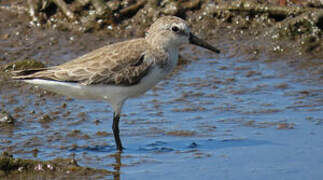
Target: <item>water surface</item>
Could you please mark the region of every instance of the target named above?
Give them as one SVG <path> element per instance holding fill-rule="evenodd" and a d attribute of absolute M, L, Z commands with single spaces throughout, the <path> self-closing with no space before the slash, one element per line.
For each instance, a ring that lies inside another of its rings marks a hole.
<path fill-rule="evenodd" d="M 229 179 L 319 179 L 323 176 L 323 140 L 322 136 L 323 106 L 323 90 L 321 80 L 306 71 L 298 70 L 289 67 L 282 61 L 267 62 L 262 60 L 250 61 L 242 58 L 224 58 L 212 59 L 204 58 L 182 67 L 174 74 L 141 97 L 127 101 L 124 107 L 120 125 L 121 137 L 126 148 L 120 157 L 116 152 L 111 128 L 112 122 L 112 112 L 108 104 L 104 102 L 71 99 L 44 91 L 28 85 L 1 91 L 0 101 L 2 108 L 13 114 L 17 121 L 15 127 L 2 127 L 0 134 L 0 151 L 11 151 L 17 157 L 46 160 L 58 157 L 69 157 L 74 156 L 81 165 L 98 168 L 103 168 L 120 172 L 120 176 L 105 178 L 136 179 Z"/>

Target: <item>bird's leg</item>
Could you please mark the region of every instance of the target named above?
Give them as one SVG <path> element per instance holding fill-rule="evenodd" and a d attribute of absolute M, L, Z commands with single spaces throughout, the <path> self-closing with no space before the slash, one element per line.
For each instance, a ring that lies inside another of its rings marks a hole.
<path fill-rule="evenodd" d="M 120 114 L 116 113 L 114 113 L 113 117 L 113 121 L 112 128 L 115 140 L 115 141 L 118 151 L 122 152 L 123 149 L 119 133 L 119 124 Z"/>

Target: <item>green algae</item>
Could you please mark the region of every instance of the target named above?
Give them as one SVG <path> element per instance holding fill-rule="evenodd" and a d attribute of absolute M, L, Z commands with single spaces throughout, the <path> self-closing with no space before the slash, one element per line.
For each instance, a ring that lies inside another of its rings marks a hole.
<path fill-rule="evenodd" d="M 27 60 L 18 61 L 14 62 L 4 65 L 2 69 L 3 69 L 3 71 L 21 70 L 30 69 L 43 68 L 46 66 L 41 62 L 36 60 L 30 59 L 25 59 Z"/>
<path fill-rule="evenodd" d="M 57 158 L 53 160 L 47 161 L 32 160 L 26 159 L 15 158 L 10 154 L 6 152 L 2 152 L 0 156 L 0 178 L 17 179 L 15 178 L 31 179 L 35 179 L 40 178 L 44 179 L 65 177 L 64 178 L 82 177 L 86 178 L 97 179 L 113 174 L 113 172 L 107 170 L 97 169 L 79 166 L 75 159 L 67 158 L 66 159 L 62 158 Z"/>

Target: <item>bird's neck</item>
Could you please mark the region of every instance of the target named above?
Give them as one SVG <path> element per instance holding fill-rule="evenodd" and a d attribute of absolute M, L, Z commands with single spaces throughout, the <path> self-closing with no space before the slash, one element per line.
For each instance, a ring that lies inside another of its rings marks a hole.
<path fill-rule="evenodd" d="M 155 58 L 162 60 L 157 63 L 158 64 L 164 69 L 168 72 L 170 72 L 174 69 L 177 64 L 178 61 L 179 49 L 178 47 L 166 46 L 160 46 L 160 44 L 152 45 L 150 43 L 150 46 L 152 54 L 154 54 Z"/>
<path fill-rule="evenodd" d="M 178 51 L 179 47 L 176 43 L 172 42 L 169 38 L 163 38 L 163 36 L 158 36 L 158 34 L 154 34 L 145 38 L 147 42 L 152 48 L 169 53 L 175 51 L 173 50 Z"/>
<path fill-rule="evenodd" d="M 175 48 L 171 49 L 168 50 L 169 58 L 168 58 L 170 70 L 171 71 L 175 68 L 178 62 L 178 58 L 179 54 L 178 48 L 175 49 Z"/>

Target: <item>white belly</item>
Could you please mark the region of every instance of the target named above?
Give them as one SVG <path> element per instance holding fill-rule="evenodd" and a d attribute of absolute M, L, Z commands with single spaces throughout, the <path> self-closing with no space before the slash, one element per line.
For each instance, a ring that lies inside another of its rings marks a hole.
<path fill-rule="evenodd" d="M 88 99 L 101 100 L 105 100 L 113 104 L 126 100 L 128 98 L 135 97 L 143 94 L 150 89 L 155 85 L 168 74 L 161 69 L 156 67 L 149 72 L 138 84 L 130 86 L 103 85 L 97 85 L 89 86 L 76 83 L 62 82 L 47 80 L 37 79 L 29 80 L 25 80 L 25 82 L 36 85 L 47 90 L 52 91 L 56 93 L 75 98 Z"/>

